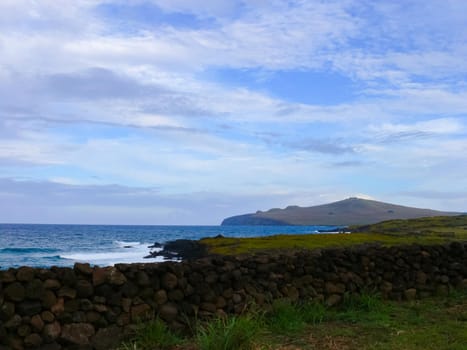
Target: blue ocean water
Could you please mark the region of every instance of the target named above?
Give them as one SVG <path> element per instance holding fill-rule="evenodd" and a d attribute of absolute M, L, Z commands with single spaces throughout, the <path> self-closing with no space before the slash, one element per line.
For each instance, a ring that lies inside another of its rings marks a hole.
<path fill-rule="evenodd" d="M 124 226 L 102 225 L 47 225 L 25 224 L 0 224 L 0 269 L 5 269 L 10 267 L 27 266 L 45 267 L 54 266 L 71 266 L 76 262 L 88 262 L 94 265 L 109 266 L 118 263 L 152 262 L 161 260 L 143 258 L 152 250 L 148 247 L 156 242 L 162 243 L 177 239 L 199 239 L 205 237 L 212 237 L 220 234 L 227 237 L 243 237 L 266 236 L 276 234 L 298 234 L 315 233 L 321 230 L 332 230 L 340 227 L 320 226 Z"/>

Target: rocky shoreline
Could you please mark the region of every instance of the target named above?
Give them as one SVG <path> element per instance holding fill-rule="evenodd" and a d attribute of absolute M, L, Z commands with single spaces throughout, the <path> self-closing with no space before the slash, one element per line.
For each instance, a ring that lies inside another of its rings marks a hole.
<path fill-rule="evenodd" d="M 148 248 L 162 248 L 162 250 L 156 251 L 151 251 L 150 254 L 144 257 L 148 259 L 154 258 L 161 257 L 168 260 L 191 260 L 205 257 L 209 256 L 207 247 L 198 240 L 180 239 L 175 240 L 167 242 L 163 244 L 157 242 Z"/>

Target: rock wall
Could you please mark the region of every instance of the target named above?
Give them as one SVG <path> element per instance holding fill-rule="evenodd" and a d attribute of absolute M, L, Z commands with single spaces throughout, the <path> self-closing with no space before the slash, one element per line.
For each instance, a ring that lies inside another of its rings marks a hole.
<path fill-rule="evenodd" d="M 345 293 L 358 293 L 363 290 L 378 291 L 386 298 L 401 300 L 448 293 L 450 288 L 467 288 L 467 243 L 453 243 L 441 246 L 367 247 L 313 251 L 299 251 L 287 254 L 208 258 L 182 263 L 169 262 L 156 264 L 120 264 L 113 267 L 91 267 L 87 264 L 75 264 L 73 268 L 54 267 L 47 269 L 25 267 L 0 271 L 0 349 L 111 349 L 126 333 L 130 332 L 135 322 L 158 315 L 174 328 L 182 328 L 190 317 L 202 318 L 241 312 L 250 304 L 266 305 L 275 299 L 284 298 L 295 300 L 316 299 L 331 306 L 340 302 Z"/>

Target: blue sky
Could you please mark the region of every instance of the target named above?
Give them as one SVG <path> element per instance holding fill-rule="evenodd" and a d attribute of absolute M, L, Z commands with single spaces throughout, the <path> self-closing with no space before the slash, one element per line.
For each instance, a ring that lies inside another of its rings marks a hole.
<path fill-rule="evenodd" d="M 201 2 L 182 0 L 41 0 L 5 0 L 0 2 L 0 222 L 154 224 L 217 224 L 226 216 L 291 205 L 311 206 L 355 196 L 417 207 L 461 211 L 467 211 L 467 2 L 460 0 L 367 1 L 363 0 L 238 1 L 208 0 Z"/>

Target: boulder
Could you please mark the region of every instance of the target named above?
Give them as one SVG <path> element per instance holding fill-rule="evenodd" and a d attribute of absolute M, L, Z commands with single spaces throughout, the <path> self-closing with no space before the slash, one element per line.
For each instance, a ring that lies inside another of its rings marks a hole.
<path fill-rule="evenodd" d="M 18 282 L 14 282 L 6 287 L 3 292 L 6 298 L 15 302 L 19 302 L 25 299 L 25 289 L 22 284 Z"/>
<path fill-rule="evenodd" d="M 24 344 L 28 347 L 33 348 L 35 348 L 39 347 L 42 343 L 42 339 L 40 335 L 36 333 L 31 333 L 33 334 L 30 334 L 24 338 Z"/>
<path fill-rule="evenodd" d="M 115 326 L 104 328 L 99 329 L 96 334 L 92 338 L 91 343 L 93 347 L 97 350 L 105 350 L 117 348 L 120 343 L 122 339 L 122 331 L 119 327 Z"/>
<path fill-rule="evenodd" d="M 63 326 L 60 338 L 65 341 L 74 345 L 90 345 L 90 339 L 95 333 L 93 325 L 86 323 L 73 323 L 71 324 L 66 324 Z"/>
<path fill-rule="evenodd" d="M 169 273 L 165 273 L 162 279 L 162 285 L 166 290 L 170 290 L 175 288 L 176 287 L 178 283 L 178 279 L 176 275 L 172 273 L 168 272 Z"/>
<path fill-rule="evenodd" d="M 51 342 L 55 340 L 60 336 L 61 330 L 61 326 L 56 320 L 55 322 L 48 324 L 45 325 L 42 333 L 45 341 L 47 342 Z"/>
<path fill-rule="evenodd" d="M 20 267 L 17 272 L 16 277 L 17 280 L 20 281 L 24 282 L 31 281 L 34 277 L 34 273 L 35 275 L 34 269 L 31 267 Z"/>

